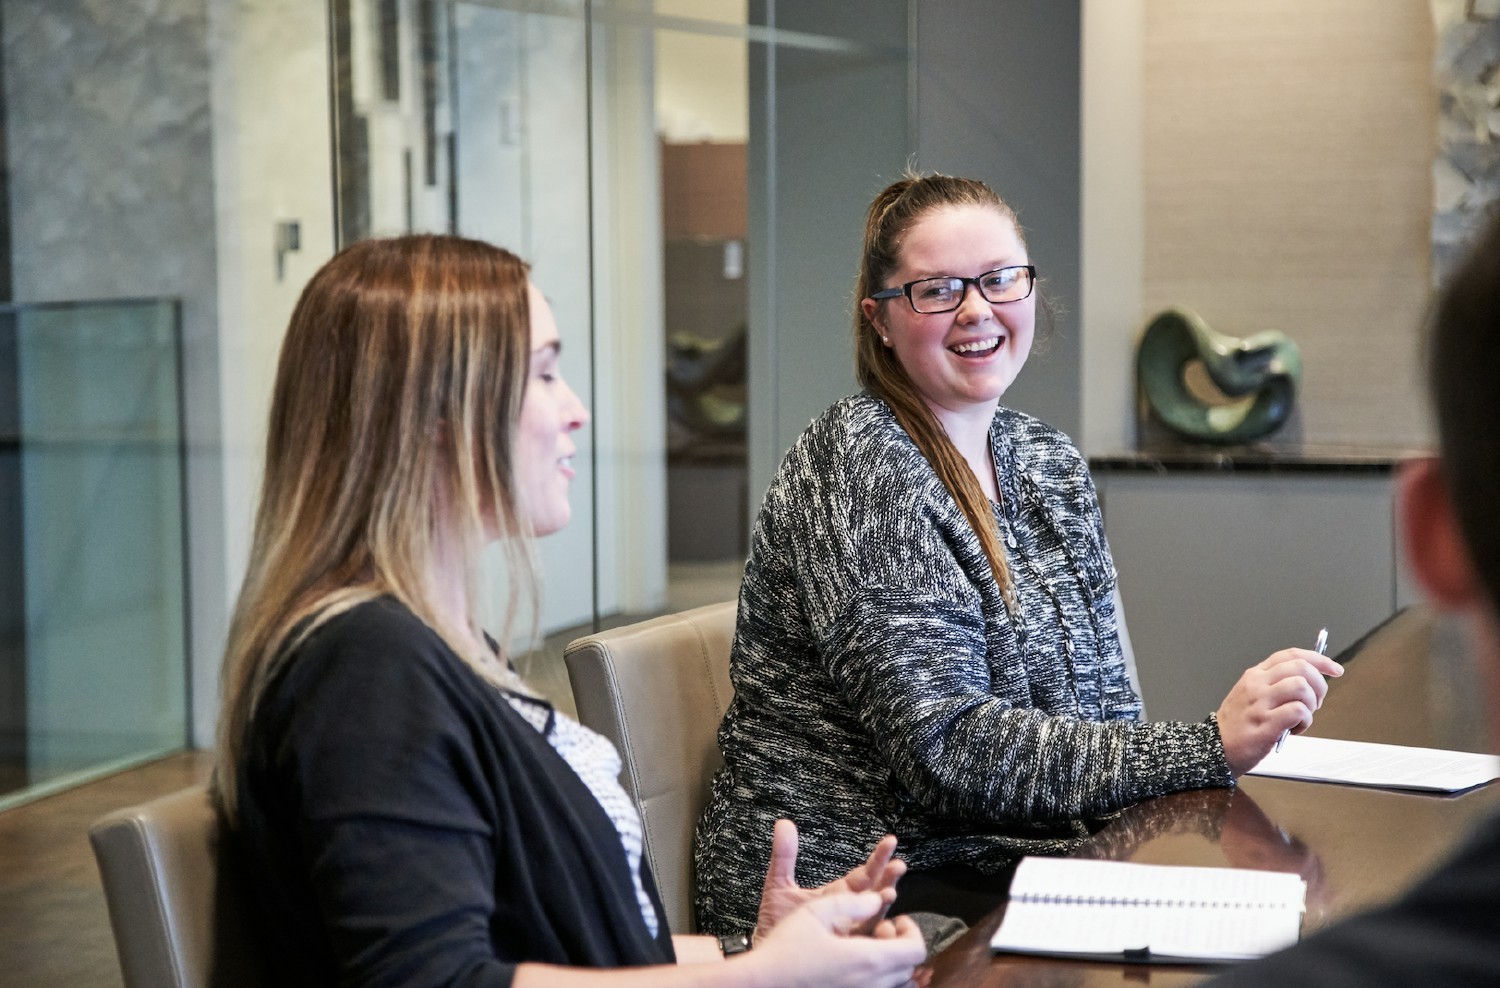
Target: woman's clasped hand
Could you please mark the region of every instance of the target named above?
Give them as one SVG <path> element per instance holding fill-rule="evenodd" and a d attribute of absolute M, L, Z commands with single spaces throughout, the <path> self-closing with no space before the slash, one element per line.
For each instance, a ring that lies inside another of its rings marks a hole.
<path fill-rule="evenodd" d="M 1275 653 L 1244 672 L 1226 696 L 1216 713 L 1227 761 L 1235 775 L 1242 775 L 1252 769 L 1272 751 L 1284 732 L 1300 733 L 1312 724 L 1314 713 L 1320 708 L 1328 690 L 1327 677 L 1343 676 L 1343 667 L 1331 658 L 1310 649 L 1290 648 Z"/>

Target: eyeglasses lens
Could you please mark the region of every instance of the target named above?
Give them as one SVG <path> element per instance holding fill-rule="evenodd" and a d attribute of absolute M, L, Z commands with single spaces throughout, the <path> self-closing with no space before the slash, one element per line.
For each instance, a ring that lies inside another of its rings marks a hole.
<path fill-rule="evenodd" d="M 953 310 L 961 305 L 970 280 L 955 277 L 928 279 L 911 284 L 909 296 L 914 310 L 920 313 L 939 313 Z M 1031 270 L 1023 265 L 988 272 L 972 280 L 987 301 L 994 304 L 1021 300 L 1030 295 L 1032 288 Z"/>

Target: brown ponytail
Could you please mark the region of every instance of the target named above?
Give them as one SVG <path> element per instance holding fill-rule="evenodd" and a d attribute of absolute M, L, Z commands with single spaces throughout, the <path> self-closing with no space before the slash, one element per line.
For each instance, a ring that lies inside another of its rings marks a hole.
<path fill-rule="evenodd" d="M 1012 209 L 983 182 L 942 175 L 918 176 L 910 174 L 877 194 L 867 215 L 861 260 L 857 275 L 854 332 L 856 374 L 861 387 L 888 403 L 900 424 L 932 466 L 977 535 L 1004 601 L 1012 600 L 1012 581 L 990 504 L 976 477 L 914 385 L 859 303 L 884 287 L 883 281 L 898 264 L 903 237 L 922 216 L 934 209 L 947 206 L 978 205 L 995 208 L 1015 224 L 1018 237 L 1022 235 Z"/>

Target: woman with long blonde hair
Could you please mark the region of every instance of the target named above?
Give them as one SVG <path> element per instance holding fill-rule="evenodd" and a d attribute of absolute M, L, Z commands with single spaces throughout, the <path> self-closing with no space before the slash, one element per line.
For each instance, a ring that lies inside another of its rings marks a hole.
<path fill-rule="evenodd" d="M 514 254 L 458 237 L 420 235 L 360 242 L 341 251 L 312 278 L 297 304 L 282 347 L 272 403 L 263 485 L 248 569 L 226 649 L 215 791 L 247 870 L 278 983 L 372 985 L 900 985 L 923 957 L 920 936 L 909 922 L 879 919 L 902 869 L 889 839 L 859 867 L 823 889 L 799 889 L 789 878 L 795 853 L 789 825 L 780 825 L 756 948 L 731 964 L 666 966 L 677 956 L 719 957 L 709 938 L 672 938 L 642 848 L 639 816 L 618 783 L 619 758 L 608 742 L 569 719 L 527 687 L 478 622 L 479 556 L 487 542 L 502 541 L 511 565 L 505 633 L 535 580 L 527 546 L 568 522 L 573 439 L 588 414 L 558 373 L 560 342 L 550 310 Z"/>

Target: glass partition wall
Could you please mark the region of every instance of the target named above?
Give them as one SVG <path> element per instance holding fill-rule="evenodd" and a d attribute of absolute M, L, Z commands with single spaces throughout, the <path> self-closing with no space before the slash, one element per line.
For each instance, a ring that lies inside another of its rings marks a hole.
<path fill-rule="evenodd" d="M 517 664 L 565 710 L 573 705 L 560 660 L 562 645 L 583 632 L 736 595 L 750 523 L 773 464 L 812 414 L 853 387 L 848 324 L 852 278 L 864 208 L 873 192 L 900 173 L 907 153 L 908 3 L 872 0 L 849 17 L 849 5 L 820 0 L 778 4 L 772 0 L 331 0 L 339 240 L 416 230 L 455 232 L 500 243 L 526 258 L 557 315 L 564 346 L 563 372 L 591 409 L 593 420 L 578 436 L 573 525 L 539 545 L 545 584 L 535 649 Z"/>
<path fill-rule="evenodd" d="M 0 809 L 79 782 L 183 747 L 186 739 L 187 676 L 179 308 L 175 299 L 0 306 L 0 606 Z"/>
<path fill-rule="evenodd" d="M 903 169 L 916 135 L 908 122 L 910 0 L 367 0 L 195 5 L 192 17 L 147 1 L 49 3 L 4 6 L 6 198 L 1 205 L 0 310 L 0 808 L 123 765 L 212 738 L 214 669 L 248 538 L 262 417 L 279 333 L 299 287 L 331 244 L 411 230 L 452 231 L 497 241 L 525 257 L 560 318 L 565 372 L 594 415 L 579 437 L 573 525 L 539 546 L 546 585 L 538 626 L 518 664 L 565 709 L 572 706 L 560 650 L 577 633 L 734 596 L 760 496 L 782 452 L 814 413 L 853 388 L 848 327 L 852 273 L 867 200 Z M 332 104 L 334 181 L 323 171 L 325 93 Z"/>

